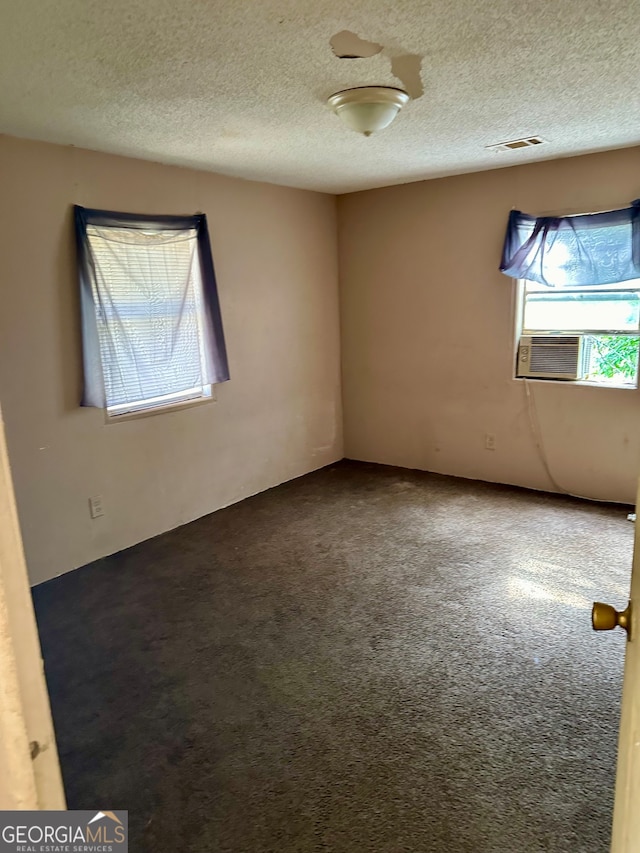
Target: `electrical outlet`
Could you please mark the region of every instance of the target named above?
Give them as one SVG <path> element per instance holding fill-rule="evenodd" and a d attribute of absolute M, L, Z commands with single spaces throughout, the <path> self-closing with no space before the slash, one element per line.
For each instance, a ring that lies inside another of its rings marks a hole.
<path fill-rule="evenodd" d="M 485 449 L 494 451 L 496 448 L 496 438 L 495 434 L 491 433 L 485 433 Z"/>
<path fill-rule="evenodd" d="M 101 495 L 89 497 L 90 514 L 93 519 L 104 516 L 104 512 L 103 499 Z"/>

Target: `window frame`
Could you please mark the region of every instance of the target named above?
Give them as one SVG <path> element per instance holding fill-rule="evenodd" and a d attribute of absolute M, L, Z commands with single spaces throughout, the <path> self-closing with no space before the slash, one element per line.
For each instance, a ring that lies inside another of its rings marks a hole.
<path fill-rule="evenodd" d="M 230 379 L 212 255 L 205 214 L 200 213 L 190 216 L 144 215 L 82 208 L 74 204 L 81 300 L 84 376 L 84 390 L 81 405 L 103 408 L 106 424 L 214 402 L 216 398 L 213 385 Z M 137 231 L 156 231 L 195 232 L 197 269 L 194 293 L 200 363 L 202 384 L 186 389 L 110 405 L 107 403 L 99 325 L 100 310 L 90 242 L 92 226 Z"/>
<path fill-rule="evenodd" d="M 613 337 L 627 337 L 640 338 L 640 317 L 638 323 L 638 328 L 634 330 L 606 329 L 588 329 L 584 328 L 574 329 L 530 329 L 525 324 L 525 315 L 527 303 L 527 284 L 538 284 L 521 278 L 517 280 L 516 321 L 516 363 L 521 339 L 526 336 L 555 336 L 562 337 L 585 336 L 598 337 L 602 336 Z M 580 384 L 603 388 L 614 388 L 624 390 L 638 390 L 640 386 L 640 353 L 636 371 L 635 382 L 626 383 L 618 383 L 594 379 L 570 380 L 549 378 L 539 381 L 567 384 Z M 640 279 L 637 287 L 625 287 L 626 282 L 603 285 L 549 289 L 553 292 L 576 293 L 618 293 L 622 292 L 635 293 L 640 297 Z M 545 293 L 542 286 L 532 292 Z M 522 379 L 526 377 L 513 376 L 517 379 Z M 526 381 L 536 381 L 532 378 Z"/>
<path fill-rule="evenodd" d="M 167 401 L 160 404 L 110 414 L 105 408 L 104 413 L 104 424 L 113 424 L 138 419 L 152 417 L 159 414 L 175 412 L 208 405 L 217 402 L 217 395 L 214 385 L 208 385 L 208 392 L 198 396 L 186 397 L 180 400 Z"/>

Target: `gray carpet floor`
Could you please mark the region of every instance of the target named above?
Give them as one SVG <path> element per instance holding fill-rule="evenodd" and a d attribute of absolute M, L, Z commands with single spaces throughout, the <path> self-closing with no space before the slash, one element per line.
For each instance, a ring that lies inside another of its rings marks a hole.
<path fill-rule="evenodd" d="M 129 809 L 132 853 L 509 853 L 607 853 L 609 843 L 624 644 L 622 631 L 596 635 L 590 629 L 590 607 L 594 598 L 624 606 L 628 590 L 633 534 L 625 509 L 389 467 L 343 462 L 286 484 L 37 587 L 34 593 L 69 808 Z"/>

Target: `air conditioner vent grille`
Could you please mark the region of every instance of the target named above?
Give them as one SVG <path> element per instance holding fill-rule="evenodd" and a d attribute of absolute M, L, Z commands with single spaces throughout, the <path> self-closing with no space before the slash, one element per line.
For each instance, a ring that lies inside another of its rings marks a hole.
<path fill-rule="evenodd" d="M 520 341 L 518 356 L 518 376 L 544 378 L 570 379 L 577 380 L 588 374 L 591 350 L 591 341 L 585 336 L 523 336 Z"/>
<path fill-rule="evenodd" d="M 563 345 L 552 346 L 533 347 L 531 352 L 530 363 L 531 370 L 535 372 L 545 371 L 550 372 L 564 373 L 574 371 L 576 367 L 576 354 L 575 350 Z"/>

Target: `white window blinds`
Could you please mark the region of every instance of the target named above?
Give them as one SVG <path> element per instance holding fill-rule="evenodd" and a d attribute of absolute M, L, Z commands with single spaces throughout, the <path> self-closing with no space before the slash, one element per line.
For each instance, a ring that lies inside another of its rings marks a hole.
<path fill-rule="evenodd" d="M 107 408 L 112 414 L 207 395 L 210 387 L 207 378 L 205 347 L 204 299 L 196 229 L 174 230 L 142 230 L 87 224 L 86 232 L 99 346 Z"/>

